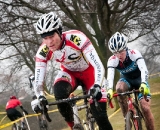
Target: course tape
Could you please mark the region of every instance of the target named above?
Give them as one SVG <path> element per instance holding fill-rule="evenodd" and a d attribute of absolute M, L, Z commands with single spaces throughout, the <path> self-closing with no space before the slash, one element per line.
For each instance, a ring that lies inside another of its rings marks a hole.
<path fill-rule="evenodd" d="M 7 127 L 17 122 L 26 117 L 31 117 L 41 115 L 39 114 L 29 114 L 31 115 L 26 115 L 26 116 L 18 119 L 14 121 L 4 124 L 0 126 L 0 129 Z M 111 118 L 120 111 L 120 108 L 108 117 L 110 119 Z M 57 109 L 53 109 L 55 110 L 48 111 L 48 113 L 56 112 L 59 110 Z M 160 94 L 160 92 L 156 92 L 154 93 L 150 94 L 152 95 L 156 95 Z M 76 103 L 79 104 L 83 102 L 82 100 L 78 102 Z M 0 114 L 6 114 L 6 112 L 0 112 Z M 5 120 L 3 119 L 7 116 L 5 116 L 0 122 L 1 125 L 2 120 Z"/>
<path fill-rule="evenodd" d="M 120 108 L 117 110 L 107 118 L 111 119 L 109 118 L 111 118 L 120 111 Z"/>

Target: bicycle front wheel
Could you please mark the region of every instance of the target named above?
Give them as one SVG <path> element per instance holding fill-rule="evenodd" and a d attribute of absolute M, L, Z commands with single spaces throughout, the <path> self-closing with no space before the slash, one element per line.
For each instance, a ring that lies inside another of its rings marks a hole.
<path fill-rule="evenodd" d="M 133 112 L 132 111 L 128 111 L 126 115 L 126 121 L 125 128 L 126 126 L 125 130 L 133 130 L 132 127 L 133 125 L 134 130 L 140 130 L 139 127 L 139 119 L 134 117 L 133 114 Z"/>
<path fill-rule="evenodd" d="M 27 123 L 24 123 L 22 128 L 20 129 L 23 130 L 28 130 L 28 128 L 26 124 Z"/>
<path fill-rule="evenodd" d="M 135 104 L 133 104 L 136 110 L 136 114 L 138 119 L 137 118 L 138 122 L 139 130 L 146 130 L 145 121 L 144 117 L 139 107 Z"/>
<path fill-rule="evenodd" d="M 39 123 L 40 130 L 48 130 L 48 125 L 46 120 L 41 120 Z"/>
<path fill-rule="evenodd" d="M 12 126 L 12 130 L 17 130 L 17 128 L 16 124 L 13 124 Z"/>
<path fill-rule="evenodd" d="M 76 124 L 73 126 L 73 130 L 84 130 L 84 129 L 82 125 L 83 124 Z"/>
<path fill-rule="evenodd" d="M 143 118 L 141 118 L 141 116 L 139 112 L 140 112 L 140 111 L 136 109 L 136 116 L 134 115 L 132 111 L 128 111 L 126 117 L 126 127 L 125 125 L 126 129 L 127 130 L 145 130 L 143 129 L 144 121 L 143 119 L 142 121 Z M 142 126 L 142 122 L 143 121 L 143 124 Z"/>

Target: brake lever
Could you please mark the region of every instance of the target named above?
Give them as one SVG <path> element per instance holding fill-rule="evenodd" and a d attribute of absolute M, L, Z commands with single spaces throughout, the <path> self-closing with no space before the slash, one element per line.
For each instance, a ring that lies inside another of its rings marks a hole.
<path fill-rule="evenodd" d="M 48 109 L 49 105 L 43 102 L 43 99 L 40 100 L 42 105 L 43 109 L 42 109 L 45 116 L 48 122 L 51 122 L 52 121 L 50 117 L 49 118 Z"/>
<path fill-rule="evenodd" d="M 114 107 L 110 98 L 110 96 L 111 95 L 107 94 L 108 104 L 108 108 L 110 106 L 111 108 L 115 108 Z"/>

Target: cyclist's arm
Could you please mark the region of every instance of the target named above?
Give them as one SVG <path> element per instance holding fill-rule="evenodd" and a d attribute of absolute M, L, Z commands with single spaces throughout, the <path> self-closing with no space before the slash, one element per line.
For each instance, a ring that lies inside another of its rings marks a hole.
<path fill-rule="evenodd" d="M 138 61 L 137 59 L 137 64 L 141 72 L 141 82 L 146 83 L 148 82 L 148 72 L 144 59 L 139 59 Z"/>
<path fill-rule="evenodd" d="M 141 82 L 147 83 L 148 79 L 148 71 L 144 60 L 141 54 L 138 50 L 131 50 L 132 53 L 130 54 L 132 59 L 135 61 L 136 61 L 137 64 L 139 69 L 141 72 Z"/>
<path fill-rule="evenodd" d="M 108 70 L 107 68 L 107 89 L 110 90 L 108 89 L 113 89 L 113 85 L 115 73 L 115 69 L 119 62 L 118 58 L 117 57 L 113 55 L 114 56 L 112 56 L 108 59 L 107 66 Z"/>
<path fill-rule="evenodd" d="M 36 56 L 35 71 L 35 80 L 34 87 L 34 91 L 37 97 L 41 96 L 39 95 L 44 95 L 43 90 L 43 84 L 45 76 L 47 66 L 48 56 L 47 58 L 49 51 L 49 50 L 45 44 L 42 44 L 38 50 Z"/>

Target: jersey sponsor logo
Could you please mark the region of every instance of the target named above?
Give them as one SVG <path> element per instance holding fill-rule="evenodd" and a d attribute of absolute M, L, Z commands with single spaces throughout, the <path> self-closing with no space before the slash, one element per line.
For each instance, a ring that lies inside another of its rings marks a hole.
<path fill-rule="evenodd" d="M 129 51 L 132 53 L 130 54 L 136 54 L 134 50 Z"/>
<path fill-rule="evenodd" d="M 70 81 L 69 77 L 65 76 L 67 75 L 62 75 L 62 78 L 67 79 L 65 80 Z"/>
<path fill-rule="evenodd" d="M 134 61 L 133 65 L 131 65 L 131 66 L 126 68 L 125 70 L 121 70 L 120 72 L 122 73 L 126 73 L 131 72 L 137 69 L 137 65 Z"/>
<path fill-rule="evenodd" d="M 101 77 L 101 67 L 99 63 L 96 59 L 94 55 L 93 53 L 92 55 L 92 51 L 90 54 L 91 58 L 94 62 L 97 68 L 98 73 L 97 77 L 97 81 L 101 82 L 100 81 Z"/>
<path fill-rule="evenodd" d="M 114 56 L 111 56 L 109 60 L 116 59 L 116 56 L 112 55 Z"/>
<path fill-rule="evenodd" d="M 69 61 L 70 60 L 73 60 L 81 58 L 79 57 L 81 56 L 76 56 L 76 53 L 74 53 L 68 56 Z"/>
<path fill-rule="evenodd" d="M 37 72 L 36 82 L 35 82 L 37 86 L 38 84 L 38 83 L 40 76 L 40 69 L 37 69 L 36 73 Z"/>
<path fill-rule="evenodd" d="M 49 48 L 45 45 L 41 50 L 39 54 L 43 56 L 43 57 L 47 57 L 46 56 L 49 51 Z"/>
<path fill-rule="evenodd" d="M 74 44 L 78 45 L 79 46 L 80 46 L 81 40 L 78 36 L 74 35 L 71 35 L 71 36 L 70 40 L 74 42 Z"/>
<path fill-rule="evenodd" d="M 61 58 L 62 59 L 56 59 L 56 61 L 61 62 L 63 62 L 65 59 L 65 52 L 63 52 L 63 54 Z"/>

